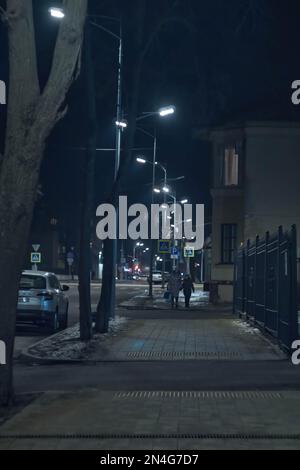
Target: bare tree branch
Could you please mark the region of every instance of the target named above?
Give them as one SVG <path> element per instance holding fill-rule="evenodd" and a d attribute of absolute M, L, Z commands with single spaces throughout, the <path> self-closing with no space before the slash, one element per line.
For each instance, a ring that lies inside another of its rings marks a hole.
<path fill-rule="evenodd" d="M 83 35 L 83 23 L 85 19 L 87 7 L 87 0 L 64 0 L 64 9 L 66 13 L 64 21 L 61 24 L 58 35 L 50 73 L 48 81 L 44 90 L 39 108 L 39 118 L 43 121 L 42 124 L 46 124 L 43 118 L 45 111 L 52 113 L 52 119 L 56 121 L 62 116 L 60 110 L 64 103 L 68 91 L 72 83 L 78 76 L 80 68 L 81 58 L 81 51 Z M 50 132 L 46 125 L 45 131 Z"/>

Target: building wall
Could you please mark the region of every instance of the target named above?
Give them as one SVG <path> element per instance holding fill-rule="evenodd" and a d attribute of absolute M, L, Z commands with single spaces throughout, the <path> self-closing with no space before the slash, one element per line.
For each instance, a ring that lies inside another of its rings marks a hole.
<path fill-rule="evenodd" d="M 230 265 L 222 264 L 222 224 L 237 224 L 237 241 L 239 245 L 243 241 L 244 231 L 244 221 L 243 217 L 244 209 L 244 201 L 242 184 L 243 180 L 244 163 L 243 146 L 243 132 L 240 130 L 221 131 L 215 133 L 213 137 L 213 158 L 214 162 L 213 169 L 213 189 L 211 192 L 213 201 L 212 234 L 212 251 L 211 280 L 220 282 L 218 288 L 218 292 L 221 302 L 231 302 L 233 295 L 233 285 L 221 285 L 227 282 L 232 283 L 234 276 L 234 266 Z M 239 146 L 239 171 L 240 187 L 224 187 L 222 178 L 223 168 L 222 160 L 224 156 L 224 151 L 225 147 L 235 145 Z"/>
<path fill-rule="evenodd" d="M 264 235 L 266 231 L 275 232 L 281 224 L 288 230 L 295 223 L 298 229 L 298 253 L 300 253 L 300 126 L 295 126 L 293 128 L 278 124 L 275 128 L 267 127 L 247 128 L 246 133 L 246 155 L 245 178 L 245 240 L 254 238 L 258 235 Z"/>
<path fill-rule="evenodd" d="M 214 164 L 212 196 L 213 200 L 212 239 L 212 280 L 221 282 L 228 281 L 233 281 L 234 271 L 234 266 L 221 264 L 221 224 L 238 224 L 238 246 L 249 239 L 253 240 L 258 235 L 264 236 L 267 231 L 275 233 L 281 224 L 286 230 L 296 223 L 298 231 L 298 255 L 300 255 L 300 126 L 296 124 L 284 123 L 248 123 L 244 128 L 215 130 L 210 135 L 214 149 L 213 154 Z M 223 188 L 221 180 L 222 162 L 222 147 L 235 144 L 239 145 L 240 169 L 240 187 L 234 188 Z M 219 295 L 221 301 L 232 301 L 233 293 L 233 286 L 219 285 Z"/>
<path fill-rule="evenodd" d="M 222 264 L 222 256 L 221 249 L 222 241 L 221 236 L 223 224 L 237 224 L 238 231 L 237 235 L 238 245 L 240 245 L 243 240 L 244 231 L 243 216 L 243 209 L 244 205 L 243 192 L 238 189 L 228 189 L 230 188 L 221 190 L 216 189 L 212 191 L 213 201 L 213 213 L 212 236 L 212 280 L 214 281 L 227 282 L 225 281 L 233 282 L 234 274 L 234 266 Z M 219 285 L 219 292 L 220 300 L 226 302 L 232 301 L 233 289 L 232 285 Z"/>

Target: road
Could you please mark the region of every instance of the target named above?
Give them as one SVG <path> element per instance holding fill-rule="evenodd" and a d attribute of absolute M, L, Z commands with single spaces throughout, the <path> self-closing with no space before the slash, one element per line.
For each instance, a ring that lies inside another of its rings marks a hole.
<path fill-rule="evenodd" d="M 15 357 L 19 356 L 22 350 L 39 341 L 49 334 L 44 331 L 33 326 L 22 326 L 22 329 L 18 328 L 15 343 Z M 124 301 L 139 293 L 144 293 L 147 288 L 147 284 L 129 282 L 117 284 L 117 303 Z M 73 283 L 72 284 L 64 283 L 70 286 L 70 290 L 68 294 L 69 300 L 69 327 L 79 322 L 79 306 L 78 289 L 77 284 Z M 101 286 L 98 284 L 92 284 L 91 288 L 92 306 L 93 310 L 95 309 L 101 292 Z"/>
<path fill-rule="evenodd" d="M 31 367 L 24 364 L 16 364 L 14 371 L 15 379 L 15 388 L 17 393 L 29 393 L 49 391 L 73 391 L 82 388 L 95 388 L 102 390 L 154 391 L 159 390 L 186 391 L 202 390 L 206 391 L 259 390 L 300 390 L 300 377 L 299 370 L 293 366 L 290 361 L 182 361 L 136 362 L 114 362 L 100 363 L 93 365 L 71 365 L 35 366 Z"/>

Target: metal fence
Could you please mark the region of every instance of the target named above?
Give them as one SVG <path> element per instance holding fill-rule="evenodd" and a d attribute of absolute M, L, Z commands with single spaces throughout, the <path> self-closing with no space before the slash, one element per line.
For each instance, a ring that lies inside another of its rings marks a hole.
<path fill-rule="evenodd" d="M 284 232 L 281 226 L 277 234 L 271 235 L 267 233 L 264 238 L 257 237 L 254 242 L 248 241 L 247 246 L 239 250 L 236 257 L 234 291 L 234 312 L 254 323 L 264 331 L 274 336 L 282 347 L 290 351 L 293 341 L 298 338 L 297 283 L 297 239 L 296 226 L 293 226 L 290 231 Z"/>

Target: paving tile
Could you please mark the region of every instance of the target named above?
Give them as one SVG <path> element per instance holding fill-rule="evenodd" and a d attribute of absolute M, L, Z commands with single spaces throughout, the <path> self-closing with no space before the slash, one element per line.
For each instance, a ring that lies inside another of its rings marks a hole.
<path fill-rule="evenodd" d="M 151 360 L 163 360 L 158 355 L 169 352 L 186 354 L 202 352 L 211 353 L 218 353 L 223 356 L 238 353 L 236 359 L 249 360 L 278 360 L 282 358 L 279 352 L 268 343 L 259 332 L 254 333 L 242 322 L 230 319 L 208 320 L 187 319 L 183 321 L 178 319 L 161 319 L 159 323 L 155 320 L 147 320 L 135 322 L 130 330 L 126 331 L 122 337 L 114 339 L 111 343 L 110 356 L 117 358 L 125 355 L 130 352 L 136 352 L 138 356 L 130 357 L 131 360 L 150 360 L 147 354 L 154 353 L 158 356 L 151 357 Z M 138 355 L 145 353 L 145 357 Z"/>

